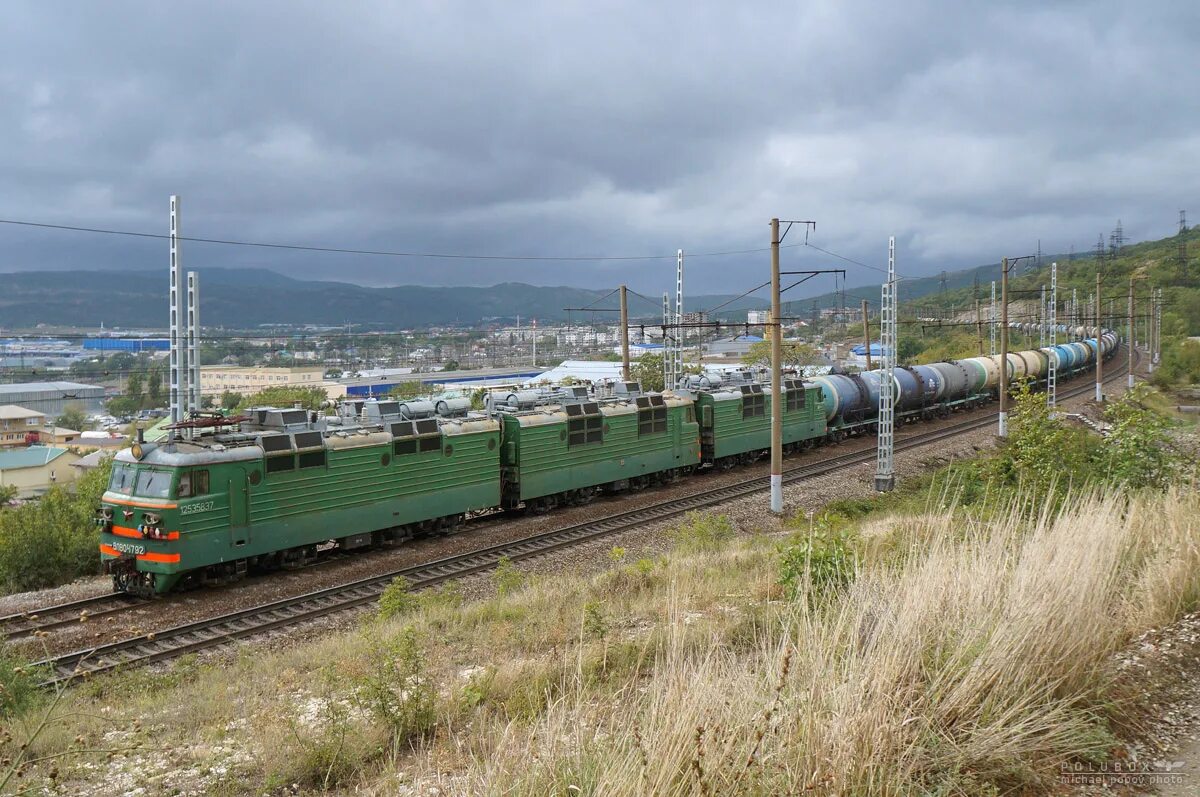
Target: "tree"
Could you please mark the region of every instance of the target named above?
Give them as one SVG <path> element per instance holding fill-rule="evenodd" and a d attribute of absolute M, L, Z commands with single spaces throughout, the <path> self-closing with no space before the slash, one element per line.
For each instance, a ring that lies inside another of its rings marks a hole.
<path fill-rule="evenodd" d="M 111 399 L 106 403 L 106 408 L 109 414 L 119 417 L 134 415 L 141 407 L 141 397 L 119 396 Z"/>
<path fill-rule="evenodd" d="M 161 407 L 165 402 L 162 385 L 162 373 L 160 369 L 155 368 L 150 371 L 147 381 L 146 388 L 146 403 L 152 408 Z"/>
<path fill-rule="evenodd" d="M 220 404 L 221 408 L 227 410 L 233 410 L 239 406 L 243 401 L 243 397 L 240 393 L 226 390 L 221 394 Z"/>
<path fill-rule="evenodd" d="M 125 396 L 137 400 L 140 405 L 144 387 L 143 374 L 139 371 L 131 371 L 128 377 Z"/>
<path fill-rule="evenodd" d="M 318 410 L 327 399 L 327 394 L 323 388 L 315 387 L 270 387 L 241 400 L 238 409 L 259 406 L 269 406 L 281 408 L 290 408 L 298 403 L 302 408 L 310 410 Z"/>
<path fill-rule="evenodd" d="M 419 381 L 414 380 L 399 383 L 388 392 L 389 397 L 400 399 L 411 399 L 419 396 L 426 392 L 424 385 Z"/>
<path fill-rule="evenodd" d="M 0 508 L 4 507 L 16 498 L 18 490 L 16 486 L 10 485 L 0 484 Z"/>
<path fill-rule="evenodd" d="M 664 387 L 664 380 L 663 369 L 664 361 L 662 355 L 646 353 L 640 357 L 631 364 L 631 377 L 640 384 L 644 391 L 662 391 Z"/>
<path fill-rule="evenodd" d="M 460 369 L 460 364 L 457 360 L 452 359 L 446 360 L 443 364 L 443 370 L 448 371 L 454 371 Z"/>
<path fill-rule="evenodd" d="M 55 425 L 66 428 L 78 431 L 85 430 L 87 423 L 85 410 L 80 404 L 72 403 L 65 406 L 63 412 L 55 419 Z"/>
<path fill-rule="evenodd" d="M 799 367 L 818 364 L 822 361 L 820 355 L 815 348 L 807 344 L 795 341 L 783 341 L 781 349 L 782 367 Z M 771 362 L 771 344 L 769 340 L 752 343 L 746 355 L 742 357 L 742 362 L 749 365 L 769 366 Z"/>

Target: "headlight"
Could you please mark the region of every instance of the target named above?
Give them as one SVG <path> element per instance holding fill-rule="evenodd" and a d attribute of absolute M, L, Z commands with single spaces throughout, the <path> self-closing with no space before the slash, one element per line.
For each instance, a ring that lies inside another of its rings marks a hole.
<path fill-rule="evenodd" d="M 159 525 L 162 519 L 160 514 L 146 512 L 143 515 L 143 520 L 146 525 Z"/>

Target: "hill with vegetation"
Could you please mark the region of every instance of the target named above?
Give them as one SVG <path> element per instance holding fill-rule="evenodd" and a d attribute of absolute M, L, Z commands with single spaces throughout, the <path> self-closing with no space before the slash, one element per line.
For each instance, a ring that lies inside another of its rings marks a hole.
<path fill-rule="evenodd" d="M 537 286 L 512 281 L 487 287 L 436 287 L 426 286 L 366 287 L 345 282 L 299 280 L 265 269 L 200 268 L 203 326 L 242 329 L 268 325 L 353 325 L 393 329 L 455 324 L 469 326 L 488 321 L 514 323 L 518 312 L 523 319 L 564 320 L 615 319 L 611 313 L 568 312 L 565 308 L 617 308 L 617 297 L 609 290 Z M 166 325 L 167 278 L 159 271 L 56 271 L 5 273 L 0 298 L 0 316 L 6 329 L 34 327 L 38 324 L 54 325 L 158 328 Z M 661 318 L 661 304 L 652 298 L 630 297 L 630 314 L 651 319 Z M 699 307 L 716 306 L 736 297 L 723 295 L 701 295 L 691 300 Z M 730 310 L 764 307 L 766 302 L 749 297 L 729 304 Z"/>

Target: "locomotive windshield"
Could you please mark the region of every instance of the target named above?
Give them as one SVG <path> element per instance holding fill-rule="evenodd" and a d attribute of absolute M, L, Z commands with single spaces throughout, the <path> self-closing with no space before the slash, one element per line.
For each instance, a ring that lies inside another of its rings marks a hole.
<path fill-rule="evenodd" d="M 165 498 L 169 495 L 172 483 L 172 472 L 168 471 L 147 470 L 143 469 L 138 474 L 135 490 L 136 494 L 144 497 Z"/>
<path fill-rule="evenodd" d="M 127 495 L 131 494 L 134 484 L 136 473 L 134 468 L 131 464 L 118 463 L 114 463 L 112 467 L 110 482 L 108 488 L 111 491 Z"/>

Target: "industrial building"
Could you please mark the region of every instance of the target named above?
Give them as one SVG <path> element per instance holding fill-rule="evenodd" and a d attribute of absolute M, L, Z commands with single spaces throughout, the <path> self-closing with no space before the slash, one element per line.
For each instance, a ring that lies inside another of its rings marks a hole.
<path fill-rule="evenodd" d="M 60 415 L 69 405 L 77 406 L 87 413 L 97 413 L 102 411 L 105 398 L 105 389 L 100 386 L 83 384 L 74 382 L 33 382 L 0 385 L 0 405 L 15 405 L 53 417 Z"/>
<path fill-rule="evenodd" d="M 486 369 L 398 374 L 377 377 L 372 379 L 355 378 L 324 382 L 323 386 L 330 398 L 380 396 L 403 384 L 419 382 L 427 389 L 475 389 L 523 384 L 528 380 L 539 377 L 545 370 L 540 368 L 492 368 Z"/>
<path fill-rule="evenodd" d="M 132 338 L 110 337 L 98 337 L 94 338 L 85 338 L 82 342 L 82 350 L 106 353 L 126 352 L 130 353 L 153 352 L 167 352 L 169 348 L 169 340 L 165 338 Z"/>
<path fill-rule="evenodd" d="M 260 367 L 252 366 L 244 367 L 215 365 L 200 367 L 200 392 L 204 395 L 217 396 L 226 390 L 246 394 L 252 393 L 271 387 L 324 387 L 324 368 L 319 366 L 287 367 Z"/>

